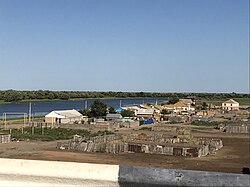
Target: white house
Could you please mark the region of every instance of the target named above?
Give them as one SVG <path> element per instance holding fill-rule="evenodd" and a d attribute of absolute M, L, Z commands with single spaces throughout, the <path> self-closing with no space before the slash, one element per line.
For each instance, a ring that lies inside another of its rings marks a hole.
<path fill-rule="evenodd" d="M 168 105 L 166 107 L 167 110 L 170 110 L 176 113 L 183 112 L 194 111 L 195 109 L 196 108 L 192 107 L 190 103 L 188 104 L 185 103 L 181 101 L 178 101 L 178 102 L 174 104 Z"/>
<path fill-rule="evenodd" d="M 179 99 L 179 101 L 184 103 L 187 104 L 191 104 L 189 105 L 194 104 L 196 103 L 191 99 Z"/>
<path fill-rule="evenodd" d="M 135 110 L 135 116 L 137 117 L 152 118 L 154 116 L 155 112 L 155 110 L 151 108 L 152 109 L 141 109 Z"/>
<path fill-rule="evenodd" d="M 52 111 L 46 115 L 45 116 L 45 121 L 46 123 L 57 124 L 64 124 L 69 123 L 82 122 L 80 121 L 84 119 L 84 116 L 76 110 L 72 109 L 73 110 L 64 110 Z"/>
<path fill-rule="evenodd" d="M 109 121 L 118 120 L 122 120 L 122 118 L 123 118 L 121 114 L 114 114 L 110 113 L 106 115 L 106 119 Z"/>
<path fill-rule="evenodd" d="M 239 110 L 239 103 L 236 101 L 232 99 L 230 99 L 222 103 L 222 109 L 225 110 L 231 111 L 232 110 Z"/>

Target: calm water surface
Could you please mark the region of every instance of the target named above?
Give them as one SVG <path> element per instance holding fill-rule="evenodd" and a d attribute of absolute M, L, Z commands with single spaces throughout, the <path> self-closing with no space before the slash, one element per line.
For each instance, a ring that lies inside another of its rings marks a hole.
<path fill-rule="evenodd" d="M 61 101 L 41 102 L 32 102 L 31 105 L 32 116 L 37 116 L 44 115 L 48 113 L 53 110 L 61 110 L 74 109 L 78 110 L 83 109 L 86 107 L 89 108 L 91 104 L 92 104 L 94 100 L 92 99 L 87 99 L 89 100 L 68 101 Z M 128 99 L 107 99 L 101 100 L 109 106 L 118 107 L 120 106 L 120 100 L 122 105 L 123 106 L 127 106 L 135 104 L 150 103 L 154 104 L 152 103 L 167 101 L 167 99 L 161 98 L 132 98 Z M 10 112 L 29 113 L 29 103 L 12 103 L 8 104 L 0 104 L 0 118 L 4 112 Z M 14 115 L 16 116 L 15 117 L 19 117 L 22 115 Z M 14 116 L 10 115 L 7 116 L 10 117 L 14 117 Z M 87 105 L 86 106 L 86 101 L 87 101 Z"/>

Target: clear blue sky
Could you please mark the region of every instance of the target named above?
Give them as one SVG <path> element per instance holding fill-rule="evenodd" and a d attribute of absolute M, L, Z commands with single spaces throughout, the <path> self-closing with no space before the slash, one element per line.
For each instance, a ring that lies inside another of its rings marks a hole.
<path fill-rule="evenodd" d="M 244 0 L 0 0 L 0 89 L 35 90 L 39 89 L 58 90 L 107 91 L 144 91 L 167 92 L 249 92 L 249 0 Z"/>

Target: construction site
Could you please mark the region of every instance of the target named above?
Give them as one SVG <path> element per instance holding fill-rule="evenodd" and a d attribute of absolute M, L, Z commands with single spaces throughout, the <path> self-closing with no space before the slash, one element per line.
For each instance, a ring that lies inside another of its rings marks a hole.
<path fill-rule="evenodd" d="M 63 150 L 67 149 L 68 150 L 88 152 L 98 152 L 118 154 L 119 153 L 139 153 L 162 154 L 172 156 L 183 156 L 198 157 L 205 156 L 209 154 L 213 154 L 224 146 L 221 139 L 199 138 L 194 138 L 189 130 L 182 129 L 177 129 L 177 136 L 171 137 L 165 134 L 156 134 L 156 133 L 149 135 L 145 133 L 126 135 L 108 135 L 92 137 L 84 137 L 76 135 L 72 139 L 67 142 L 63 143 L 58 142 L 57 147 L 58 148 Z"/>

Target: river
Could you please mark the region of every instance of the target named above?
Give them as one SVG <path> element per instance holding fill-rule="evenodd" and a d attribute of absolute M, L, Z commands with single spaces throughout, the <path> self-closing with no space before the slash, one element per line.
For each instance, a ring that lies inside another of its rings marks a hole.
<path fill-rule="evenodd" d="M 89 108 L 92 103 L 93 103 L 94 99 L 89 99 L 85 100 L 65 101 L 61 101 L 39 102 L 32 102 L 31 105 L 31 112 L 32 116 L 41 116 L 46 114 L 54 110 L 61 110 L 74 109 L 78 110 L 83 109 L 86 107 Z M 167 101 L 167 99 L 161 98 L 131 98 L 127 99 L 103 99 L 101 100 L 109 106 L 112 106 L 116 108 L 120 106 L 120 101 L 122 106 L 127 106 L 136 104 L 149 103 L 163 102 Z M 2 118 L 3 113 L 29 113 L 29 103 L 10 103 L 8 104 L 0 104 L 0 117 Z M 18 115 L 8 115 L 8 117 L 19 117 L 23 116 L 20 114 L 16 114 Z"/>

